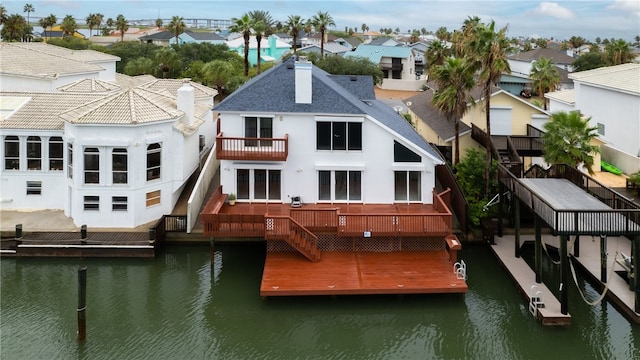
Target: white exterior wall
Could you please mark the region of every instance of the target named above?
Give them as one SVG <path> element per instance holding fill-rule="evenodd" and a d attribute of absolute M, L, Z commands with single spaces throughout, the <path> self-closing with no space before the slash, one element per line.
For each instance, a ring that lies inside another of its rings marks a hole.
<path fill-rule="evenodd" d="M 104 68 L 105 70 L 98 73 L 99 76 L 98 79 L 105 81 L 113 82 L 117 79 L 115 79 L 116 75 L 116 61 L 111 61 L 107 62 L 101 62 L 93 63 Z"/>
<path fill-rule="evenodd" d="M 49 154 L 48 139 L 53 136 L 63 137 L 62 132 L 58 131 L 38 132 L 25 130 L 8 132 L 3 129 L 0 144 L 0 154 L 2 154 L 2 163 L 0 167 L 0 210 L 30 210 L 53 209 L 63 209 L 67 193 L 65 171 L 49 171 Z M 5 150 L 4 135 L 14 135 L 20 138 L 20 170 L 5 170 L 4 158 Z M 27 170 L 26 140 L 30 136 L 39 136 L 41 140 L 42 155 L 41 170 Z M 28 181 L 41 181 L 42 191 L 40 195 L 26 195 L 26 185 Z"/>
<path fill-rule="evenodd" d="M 4 74 L 0 76 L 0 89 L 3 91 L 30 92 L 57 92 L 58 87 L 80 80 L 88 78 L 99 78 L 99 72 L 94 73 L 78 74 L 66 76 L 61 76 L 56 79 L 49 79 L 32 77 L 14 76 Z"/>
<path fill-rule="evenodd" d="M 597 127 L 597 123 L 601 123 L 605 125 L 605 135 L 599 137 L 612 147 L 633 155 L 640 157 L 640 96 L 610 90 L 587 85 L 582 83 L 576 82 L 575 87 L 575 96 L 576 108 L 580 110 L 582 114 L 591 118 L 590 124 Z"/>
<path fill-rule="evenodd" d="M 299 115 L 275 115 L 273 123 L 273 137 L 282 138 L 289 133 L 289 154 L 286 162 L 252 162 L 221 160 L 220 180 L 224 193 L 237 193 L 236 184 L 236 169 L 242 168 L 257 169 L 280 169 L 282 186 L 281 199 L 282 203 L 289 203 L 291 196 L 301 196 L 303 203 L 318 203 L 318 170 L 347 170 L 362 171 L 362 200 L 356 203 L 374 203 L 385 204 L 394 203 L 394 171 L 401 170 L 422 171 L 422 203 L 433 203 L 432 191 L 435 186 L 434 162 L 425 155 L 421 163 L 393 163 L 394 153 L 394 137 L 374 121 L 361 117 L 327 117 L 301 114 Z M 316 151 L 316 121 L 350 121 L 363 122 L 362 135 L 363 151 Z M 226 137 L 238 136 L 243 138 L 243 116 L 271 116 L 275 114 L 222 114 L 221 130 Z M 335 201 L 343 204 L 349 201 Z M 410 148 L 411 144 L 403 144 Z"/>
<path fill-rule="evenodd" d="M 549 101 L 549 112 L 553 113 L 558 112 L 569 112 L 574 111 L 576 110 L 574 105 L 569 104 L 565 102 L 558 101 L 550 98 Z"/>

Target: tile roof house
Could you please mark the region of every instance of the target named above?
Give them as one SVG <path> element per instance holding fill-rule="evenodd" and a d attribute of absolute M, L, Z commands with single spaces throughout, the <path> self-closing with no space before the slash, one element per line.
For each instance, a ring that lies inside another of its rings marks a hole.
<path fill-rule="evenodd" d="M 418 90 L 425 84 L 425 80 L 423 76 L 416 72 L 416 65 L 415 56 L 412 48 L 405 46 L 391 46 L 360 44 L 354 51 L 346 53 L 344 56 L 349 57 L 351 56 L 367 58 L 372 62 L 379 65 L 383 72 L 384 76 L 383 83 L 379 86 L 384 89 L 399 90 Z"/>
<path fill-rule="evenodd" d="M 92 51 L 73 51 L 71 60 L 67 51 L 48 45 L 34 50 L 19 46 L 8 46 L 5 42 L 0 49 L 3 62 L 17 63 L 33 61 L 25 56 L 36 57 L 45 65 L 39 71 L 47 70 L 47 74 L 35 74 L 27 67 L 2 68 L 3 81 L 0 96 L 0 145 L 2 186 L 0 190 L 0 210 L 62 210 L 76 224 L 99 228 L 132 228 L 151 222 L 171 212 L 186 182 L 199 168 L 201 157 L 207 154 L 214 142 L 215 124 L 211 110 L 215 91 L 186 80 L 160 80 L 147 76 L 131 78 L 118 74 L 117 81 L 106 81 L 98 78 L 103 66 L 115 68 L 116 57 L 104 58 Z M 33 79 L 29 90 L 13 79 Z M 73 76 L 61 76 L 72 69 L 81 72 Z M 56 80 L 67 79 L 68 83 L 58 84 Z M 108 66 L 103 63 L 109 59 L 114 63 Z"/>
<path fill-rule="evenodd" d="M 431 191 L 435 185 L 434 165 L 442 164 L 442 159 L 405 119 L 391 108 L 376 100 L 371 77 L 331 75 L 303 60 L 296 61 L 292 58 L 253 79 L 228 97 L 213 109 L 219 113 L 221 134 L 218 141 L 223 147 L 234 147 L 234 141 L 225 139 L 254 137 L 271 139 L 259 146 L 273 147 L 275 151 L 287 151 L 281 158 L 255 163 L 247 158 L 221 158 L 221 183 L 225 192 L 235 192 L 239 201 L 263 201 L 288 202 L 292 196 L 301 196 L 306 203 L 388 203 L 414 201 L 427 204 L 433 201 Z M 394 174 L 414 171 L 419 179 L 410 197 L 397 191 L 399 184 L 394 184 Z M 263 170 L 273 173 L 271 189 L 267 194 L 249 186 Z M 342 176 L 343 171 L 354 177 L 343 189 L 323 182 Z M 415 162 L 405 163 L 398 159 L 398 147 L 411 154 Z M 249 146 L 247 156 L 255 154 Z"/>
<path fill-rule="evenodd" d="M 560 91 L 544 94 L 550 101 L 550 112 L 567 111 L 578 111 L 586 117 L 591 118 L 590 125 L 598 128 L 599 138 L 606 143 L 601 148 L 602 159 L 616 166 L 628 174 L 640 170 L 640 64 L 630 63 L 620 65 L 600 68 L 568 74 L 574 83 L 574 90 L 568 91 Z"/>

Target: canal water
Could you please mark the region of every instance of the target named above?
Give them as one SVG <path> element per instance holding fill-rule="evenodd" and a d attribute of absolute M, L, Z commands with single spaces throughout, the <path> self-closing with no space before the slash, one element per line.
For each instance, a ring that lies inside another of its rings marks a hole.
<path fill-rule="evenodd" d="M 569 328 L 546 328 L 531 317 L 522 296 L 486 245 L 467 245 L 460 255 L 467 263 L 469 292 L 465 294 L 386 296 L 298 297 L 262 299 L 258 294 L 265 254 L 264 245 L 217 245 L 214 269 L 210 265 L 208 247 L 167 247 L 154 259 L 1 259 L 0 280 L 0 356 L 2 360 L 23 359 L 425 359 L 640 359 L 640 327 L 629 322 L 608 301 L 591 308 L 573 291 L 569 304 L 573 323 Z M 87 266 L 87 340 L 80 343 L 76 340 L 77 322 L 77 270 L 80 265 Z M 595 289 L 580 279 L 580 285 L 590 298 L 598 297 Z"/>

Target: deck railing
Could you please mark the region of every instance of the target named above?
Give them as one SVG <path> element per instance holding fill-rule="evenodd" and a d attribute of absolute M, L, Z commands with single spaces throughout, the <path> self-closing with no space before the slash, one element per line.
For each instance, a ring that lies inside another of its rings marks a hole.
<path fill-rule="evenodd" d="M 320 252 L 318 246 L 318 237 L 309 230 L 290 217 L 285 215 L 265 216 L 265 222 L 264 235 L 266 240 L 284 240 L 293 247 L 305 256 L 312 261 L 317 261 L 320 257 Z"/>
<path fill-rule="evenodd" d="M 292 219 L 311 231 L 318 232 L 335 232 L 337 228 L 338 223 L 337 208 L 317 209 L 293 208 L 290 212 Z"/>
<path fill-rule="evenodd" d="M 218 160 L 243 160 L 266 161 L 286 161 L 288 154 L 288 134 L 283 138 L 267 138 L 233 137 L 225 137 L 221 131 L 216 137 L 216 156 Z"/>
<path fill-rule="evenodd" d="M 451 209 L 455 213 L 463 232 L 466 233 L 469 231 L 468 216 L 468 203 L 463 193 L 456 180 L 454 175 L 449 166 L 445 164 L 436 166 L 436 176 L 438 180 L 443 187 L 451 189 L 450 202 Z"/>

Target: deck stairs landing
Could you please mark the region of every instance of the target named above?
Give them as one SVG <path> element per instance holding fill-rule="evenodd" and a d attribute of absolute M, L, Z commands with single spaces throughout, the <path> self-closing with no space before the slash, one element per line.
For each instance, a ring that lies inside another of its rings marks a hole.
<path fill-rule="evenodd" d="M 283 240 L 312 262 L 320 261 L 321 256 L 321 252 L 318 247 L 318 240 L 317 236 L 289 216 L 281 215 L 270 216 L 268 214 L 265 218 L 265 239 L 270 240 Z M 284 221 L 285 226 L 281 226 Z M 278 229 L 285 229 L 283 230 L 276 230 Z"/>

